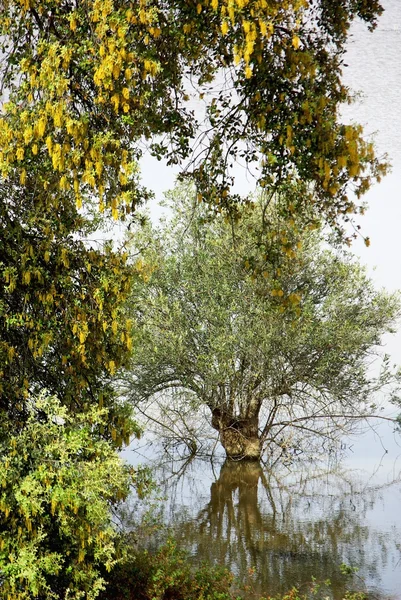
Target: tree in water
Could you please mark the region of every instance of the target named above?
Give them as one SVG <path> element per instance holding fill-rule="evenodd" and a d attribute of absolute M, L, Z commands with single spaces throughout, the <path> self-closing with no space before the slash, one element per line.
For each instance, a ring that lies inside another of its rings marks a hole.
<path fill-rule="evenodd" d="M 262 194 L 254 207 L 245 205 L 237 223 L 221 217 L 210 219 L 210 213 L 181 187 L 170 194 L 173 215 L 159 228 L 148 224 L 133 237 L 139 256 L 135 268 L 143 274 L 135 284 L 128 311 L 135 324 L 136 335 L 130 369 L 122 374 L 122 392 L 142 410 L 145 402 L 159 400 L 167 414 L 171 405 L 182 406 L 182 412 L 207 407 L 210 419 L 228 456 L 235 459 L 259 459 L 264 448 L 301 449 L 310 443 L 310 436 L 319 437 L 323 443 L 334 440 L 359 419 L 375 413 L 375 393 L 396 381 L 385 356 L 381 356 L 379 348 L 382 335 L 393 330 L 400 309 L 398 296 L 375 290 L 365 271 L 350 254 L 329 248 L 317 223 L 310 214 L 309 221 L 293 226 L 282 215 L 282 206 L 303 191 L 296 186 L 271 199 Z M 297 255 L 285 250 L 287 244 L 298 246 Z M 267 248 L 265 241 L 270 236 L 271 246 Z"/>
<path fill-rule="evenodd" d="M 158 2 L 39 0 L 3 0 L 0 13 L 0 312 L 0 413 L 7 501 L 0 508 L 1 529 L 10 543 L 3 552 L 0 571 L 12 584 L 13 564 L 34 563 L 48 542 L 40 534 L 71 508 L 68 500 L 52 510 L 53 491 L 44 480 L 43 502 L 34 519 L 32 552 L 25 553 L 18 523 L 29 514 L 14 495 L 25 471 L 31 469 L 34 477 L 47 459 L 41 443 L 53 431 L 56 458 L 63 453 L 70 429 L 78 432 L 95 405 L 108 410 L 100 426 L 85 431 L 94 444 L 106 438 L 115 450 L 137 430 L 124 406 L 116 401 L 110 381 L 118 368 L 126 365 L 132 342 L 131 324 L 122 317 L 122 307 L 130 286 L 131 269 L 127 269 L 124 253 L 83 241 L 96 227 L 87 216 L 125 219 L 150 194 L 138 184 L 138 160 L 144 148 L 156 157 L 182 166 L 182 174 L 195 180 L 198 194 L 218 211 L 221 205 L 230 212 L 238 199 L 232 192 L 232 162 L 241 157 L 256 165 L 263 158 L 257 178 L 261 186 L 276 185 L 293 176 L 315 183 L 315 200 L 325 220 L 340 231 L 344 215 L 360 211 L 360 202 L 347 194 L 351 184 L 359 197 L 386 170 L 359 126 L 342 124 L 338 108 L 351 97 L 341 80 L 342 59 L 350 23 L 360 17 L 372 29 L 382 9 L 378 0 L 359 3 L 290 1 L 286 3 L 256 0 L 234 6 L 230 1 Z M 64 574 L 58 563 L 75 570 L 77 596 L 84 592 L 81 577 L 86 572 L 87 597 L 96 597 L 95 574 L 79 556 L 76 562 L 48 563 L 53 582 L 44 581 L 42 591 L 29 579 L 14 575 L 21 598 L 44 593 L 61 598 L 61 589 L 72 598 L 72 589 L 57 588 Z M 71 421 L 68 430 L 53 428 L 52 416 L 34 407 L 43 390 L 55 395 Z M 28 447 L 11 473 L 7 467 L 7 454 L 17 461 L 11 442 Z M 195 100 L 205 103 L 205 121 L 198 122 L 188 102 Z M 66 460 L 66 468 L 84 456 L 89 470 L 92 457 L 77 449 L 77 457 Z M 293 205 L 288 211 L 308 209 L 311 197 L 304 196 L 302 206 Z M 18 517 L 9 514 L 10 505 L 22 507 Z M 113 490 L 106 494 L 106 504 L 118 499 Z M 61 555 L 71 551 L 64 546 Z"/>

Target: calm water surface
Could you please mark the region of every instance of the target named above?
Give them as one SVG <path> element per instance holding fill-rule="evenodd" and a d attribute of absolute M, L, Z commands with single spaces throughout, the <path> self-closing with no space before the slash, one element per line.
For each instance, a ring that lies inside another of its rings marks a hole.
<path fill-rule="evenodd" d="M 332 580 L 335 600 L 343 599 L 345 583 L 339 572 L 339 565 L 344 562 L 360 568 L 355 584 L 370 593 L 372 598 L 401 600 L 401 437 L 386 423 L 381 423 L 376 432 L 368 431 L 345 441 L 343 451 L 318 460 L 289 457 L 272 469 L 260 464 L 243 464 L 223 460 L 174 460 L 164 457 L 154 463 L 164 499 L 162 514 L 164 522 L 171 528 L 181 547 L 186 549 L 196 564 L 204 561 L 229 567 L 243 582 L 249 580 L 256 593 L 264 595 L 287 591 L 292 585 L 305 586 L 312 578 Z M 255 569 L 254 575 L 249 576 L 249 569 Z"/>

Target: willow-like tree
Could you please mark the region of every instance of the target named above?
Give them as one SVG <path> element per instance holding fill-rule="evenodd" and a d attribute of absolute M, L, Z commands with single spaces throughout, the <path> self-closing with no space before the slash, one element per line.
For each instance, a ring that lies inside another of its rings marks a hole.
<path fill-rule="evenodd" d="M 280 196 L 267 206 L 262 199 L 253 210 L 245 209 L 237 226 L 222 217 L 210 220 L 207 211 L 182 189 L 171 194 L 172 219 L 159 229 L 150 225 L 140 234 L 144 277 L 136 283 L 129 307 L 130 317 L 135 320 L 136 335 L 130 371 L 124 375 L 124 394 L 141 409 L 155 399 L 168 406 L 208 407 L 211 425 L 217 430 L 228 457 L 258 459 L 264 448 L 304 448 L 310 444 L 310 435 L 327 442 L 337 439 L 356 420 L 373 414 L 376 392 L 396 381 L 379 349 L 382 335 L 392 330 L 400 310 L 398 297 L 375 289 L 362 267 L 349 255 L 326 248 L 318 228 L 292 240 L 298 247 L 298 254 L 277 265 L 266 261 L 256 274 L 248 268 L 248 259 L 257 247 L 262 213 L 281 228 L 282 240 L 295 234 L 290 226 L 286 232 L 280 213 Z"/>

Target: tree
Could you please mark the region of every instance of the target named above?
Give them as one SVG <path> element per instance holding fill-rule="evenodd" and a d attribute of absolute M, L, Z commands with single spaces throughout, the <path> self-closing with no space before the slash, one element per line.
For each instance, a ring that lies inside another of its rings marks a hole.
<path fill-rule="evenodd" d="M 25 421 L 27 400 L 44 389 L 57 395 L 64 404 L 76 412 L 83 412 L 93 405 L 104 404 L 110 408 L 109 436 L 119 445 L 131 435 L 133 425 L 126 410 L 116 402 L 110 384 L 110 379 L 116 368 L 127 360 L 131 341 L 130 324 L 120 318 L 123 302 L 129 292 L 130 270 L 126 264 L 126 256 L 113 251 L 109 245 L 97 247 L 84 241 L 97 224 L 89 218 L 78 213 L 72 194 L 64 191 L 56 207 L 36 195 L 33 173 L 31 183 L 21 187 L 14 179 L 0 181 L 0 335 L 0 408 L 3 421 L 9 419 L 11 430 Z"/>
<path fill-rule="evenodd" d="M 281 229 L 282 241 L 295 233 L 292 227 L 285 230 L 280 214 L 281 198 L 277 196 L 274 204 L 265 205 L 263 194 L 255 210 L 245 209 L 237 226 L 222 218 L 210 220 L 208 214 L 183 187 L 170 196 L 173 217 L 159 229 L 150 225 L 138 237 L 136 248 L 141 250 L 143 278 L 134 285 L 128 313 L 135 322 L 136 335 L 130 371 L 123 375 L 123 393 L 135 406 L 166 393 L 166 407 L 173 403 L 169 398 L 193 407 L 208 406 L 212 423 L 228 456 L 234 458 L 259 458 L 263 447 L 301 448 L 308 444 L 307 435 L 319 436 L 322 441 L 336 439 L 356 419 L 372 414 L 375 392 L 394 381 L 387 358 L 380 359 L 379 345 L 383 334 L 392 330 L 400 309 L 398 296 L 376 291 L 364 270 L 350 255 L 325 248 L 319 229 L 297 237 L 298 254 L 277 265 L 266 260 L 262 272 L 249 269 L 247 257 L 257 248 L 263 213 Z M 371 368 L 374 360 L 380 372 L 375 375 Z"/>
<path fill-rule="evenodd" d="M 343 216 L 360 211 L 359 197 L 385 170 L 385 165 L 376 159 L 371 142 L 363 139 L 361 127 L 342 124 L 338 113 L 341 104 L 350 100 L 350 91 L 341 83 L 342 59 L 350 25 L 355 18 L 363 19 L 372 30 L 383 8 L 377 0 L 287 0 L 283 3 L 270 0 L 190 0 L 128 2 L 120 0 L 73 2 L 69 0 L 3 0 L 0 23 L 3 56 L 0 77 L 0 89 L 9 96 L 0 119 L 0 172 L 5 178 L 15 173 L 23 186 L 35 179 L 35 196 L 48 205 L 57 201 L 53 190 L 71 190 L 79 207 L 88 195 L 95 195 L 101 209 L 110 208 L 114 216 L 127 213 L 148 195 L 136 179 L 137 161 L 145 148 L 157 157 L 182 166 L 182 176 L 195 180 L 198 194 L 217 209 L 230 208 L 239 200 L 232 192 L 233 165 L 238 158 L 254 170 L 260 186 L 277 186 L 289 177 L 313 183 L 314 195 L 305 195 L 292 210 L 301 211 L 312 202 L 327 221 L 340 229 Z M 44 162 L 49 165 L 44 175 L 35 171 Z M 192 109 L 194 99 L 202 104 L 199 112 Z M 349 195 L 350 183 L 357 195 Z"/>
<path fill-rule="evenodd" d="M 107 410 L 94 408 L 77 416 L 62 405 L 58 399 L 43 393 L 29 404 L 28 417 L 23 428 L 0 438 L 0 477 L 2 490 L 0 497 L 0 597 L 23 600 L 35 597 L 41 600 L 64 599 L 95 599 L 104 585 L 103 574 L 111 569 L 116 561 L 117 532 L 109 507 L 127 497 L 133 477 L 133 470 L 123 465 L 111 445 L 99 435 L 99 428 L 107 426 Z"/>
<path fill-rule="evenodd" d="M 45 161 L 34 168 L 23 185 L 12 175 L 0 181 L 0 476 L 2 488 L 0 495 L 0 597 L 20 599 L 37 597 L 41 600 L 76 598 L 95 599 L 104 585 L 105 570 L 113 567 L 117 558 L 116 529 L 112 520 L 112 507 L 127 496 L 132 482 L 132 473 L 122 465 L 116 451 L 140 430 L 131 417 L 131 409 L 117 399 L 111 384 L 112 374 L 128 360 L 131 343 L 131 325 L 123 318 L 122 307 L 129 290 L 132 273 L 124 254 L 113 250 L 111 244 L 96 242 L 99 219 L 88 201 L 85 212 L 77 210 L 74 195 L 66 190 L 50 191 L 49 197 L 37 195 L 35 177 L 58 178 Z"/>
<path fill-rule="evenodd" d="M 31 7 L 2 2 L 0 19 L 2 54 L 0 70 L 2 93 L 8 96 L 8 104 L 2 97 L 0 135 L 0 373 L 0 463 L 2 486 L 0 510 L 1 554 L 0 597 L 27 598 L 96 597 L 101 587 L 100 567 L 103 562 L 111 568 L 116 558 L 111 506 L 128 493 L 130 480 L 115 451 L 140 431 L 131 417 L 131 409 L 117 400 L 111 384 L 114 371 L 128 360 L 131 343 L 131 325 L 122 316 L 122 307 L 129 290 L 132 273 L 123 252 L 96 240 L 102 217 L 88 183 L 73 176 L 75 187 L 69 185 L 62 164 L 69 151 L 54 120 L 53 139 L 46 129 L 46 119 L 36 119 L 38 106 L 50 106 L 38 90 L 26 95 L 22 52 L 37 49 L 31 36 L 20 30 L 24 39 L 19 47 L 11 47 L 13 18 L 32 17 L 33 12 L 47 10 L 45 4 Z M 60 405 L 54 414 L 36 403 L 42 392 L 57 397 Z M 55 76 L 49 84 L 61 104 L 64 96 Z M 24 149 L 18 142 L 17 122 L 24 125 Z M 68 425 L 53 422 L 61 416 Z M 12 159 L 11 146 L 18 144 Z"/>

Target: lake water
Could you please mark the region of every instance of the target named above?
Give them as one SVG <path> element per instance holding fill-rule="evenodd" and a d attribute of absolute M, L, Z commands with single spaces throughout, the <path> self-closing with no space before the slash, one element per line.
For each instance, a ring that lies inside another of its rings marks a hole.
<path fill-rule="evenodd" d="M 256 594 L 249 593 L 250 598 L 283 592 L 295 585 L 302 588 L 315 577 L 319 580 L 332 579 L 334 600 L 342 600 L 347 585 L 338 568 L 342 562 L 360 569 L 352 584 L 379 600 L 401 600 L 401 435 L 393 432 L 393 426 L 384 422 L 344 441 L 342 451 L 330 453 L 317 461 L 304 456 L 285 458 L 272 469 L 258 463 L 236 463 L 223 458 L 182 460 L 163 454 L 153 460 L 148 459 L 154 450 L 145 449 L 146 458 L 132 448 L 124 454 L 132 462 L 146 462 L 152 465 L 160 485 L 159 496 L 165 499 L 160 503 L 162 520 L 173 532 L 179 546 L 187 551 L 196 564 L 204 561 L 229 567 L 243 583 L 248 583 Z M 165 537 L 163 532 L 156 537 L 159 543 Z"/>
<path fill-rule="evenodd" d="M 156 472 L 166 499 L 163 505 L 163 518 L 195 562 L 208 561 L 217 564 L 225 564 L 244 581 L 248 581 L 257 594 L 273 594 L 310 581 L 312 576 L 332 579 L 335 600 L 343 598 L 345 584 L 337 569 L 342 562 L 360 567 L 355 584 L 368 591 L 372 598 L 401 600 L 401 438 L 387 422 L 344 442 L 340 461 L 338 453 L 328 453 L 323 461 L 287 459 L 271 470 L 262 466 L 227 463 L 224 459 L 179 461 L 164 457 Z M 361 94 L 358 102 L 344 110 L 344 119 L 362 122 L 368 134 L 374 134 L 379 153 L 387 152 L 393 165 L 393 172 L 382 184 L 374 187 L 366 197 L 370 210 L 361 222 L 364 235 L 369 235 L 372 241 L 370 249 L 365 247 L 361 238 L 352 247 L 367 265 L 376 283 L 390 289 L 401 289 L 401 275 L 399 249 L 401 170 L 401 1 L 383 0 L 385 12 L 376 31 L 372 35 L 360 24 L 353 25 L 344 74 L 346 83 Z M 401 363 L 401 335 L 386 339 L 387 348 L 395 362 Z M 172 186 L 171 172 L 160 170 L 159 187 L 154 190 L 158 194 Z M 124 454 L 131 463 L 146 462 L 153 451 L 146 450 L 146 457 L 129 449 Z M 154 166 L 144 164 L 144 183 L 155 187 Z"/>

